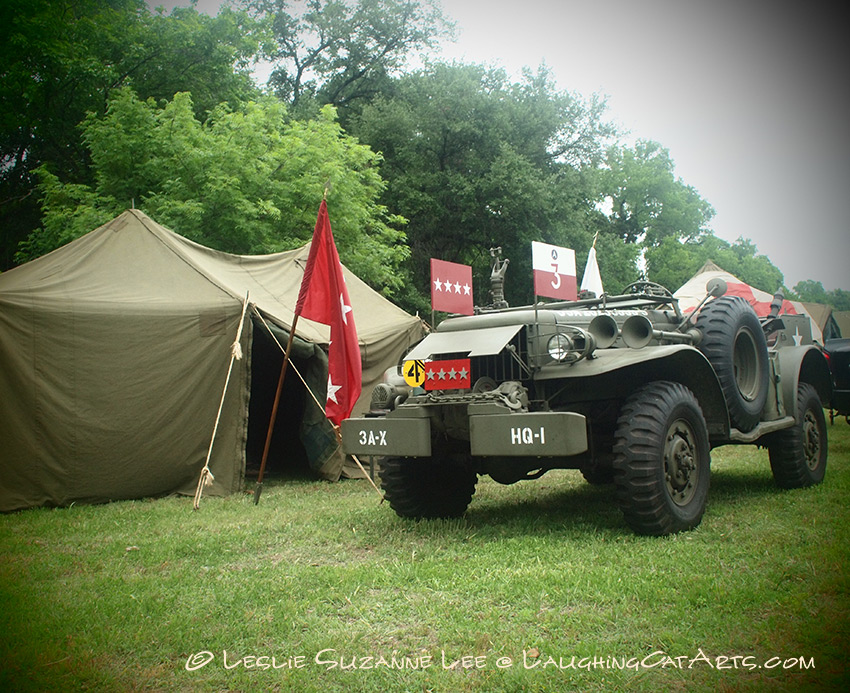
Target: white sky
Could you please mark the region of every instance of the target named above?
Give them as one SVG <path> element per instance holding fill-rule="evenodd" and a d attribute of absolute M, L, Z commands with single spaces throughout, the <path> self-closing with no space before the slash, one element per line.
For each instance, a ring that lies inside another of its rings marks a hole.
<path fill-rule="evenodd" d="M 630 131 L 632 138 L 654 139 L 670 150 L 678 177 L 695 188 L 717 211 L 711 226 L 717 236 L 733 243 L 740 236 L 750 239 L 782 272 L 789 287 L 806 278 L 821 281 L 827 290 L 850 287 L 850 224 L 845 206 L 850 196 L 850 73 L 850 52 L 842 17 L 824 0 L 793 3 L 739 0 L 441 0 L 445 14 L 458 23 L 458 42 L 444 48 L 444 58 L 502 66 L 517 76 L 524 65 L 535 69 L 543 61 L 552 70 L 560 88 L 588 96 L 595 92 L 608 97 L 608 117 Z M 199 0 L 198 9 L 213 14 L 222 0 Z M 189 0 L 149 1 L 150 5 L 187 5 Z"/>

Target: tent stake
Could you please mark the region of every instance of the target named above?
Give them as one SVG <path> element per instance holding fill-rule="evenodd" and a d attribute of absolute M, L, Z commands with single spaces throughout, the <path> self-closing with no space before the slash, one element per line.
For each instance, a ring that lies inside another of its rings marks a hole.
<path fill-rule="evenodd" d="M 295 313 L 291 327 L 278 382 L 272 409 L 257 482 L 254 493 L 254 504 L 258 505 L 262 490 L 264 472 L 270 447 L 271 440 L 276 419 L 280 398 L 289 360 L 299 315 Z"/>

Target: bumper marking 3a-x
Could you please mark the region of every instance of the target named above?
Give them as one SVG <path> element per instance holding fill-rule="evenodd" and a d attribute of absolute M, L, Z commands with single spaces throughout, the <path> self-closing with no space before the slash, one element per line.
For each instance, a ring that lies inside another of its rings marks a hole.
<path fill-rule="evenodd" d="M 341 426 L 344 453 L 362 455 L 427 457 L 431 455 L 430 418 L 405 418 L 370 417 L 345 419 Z"/>

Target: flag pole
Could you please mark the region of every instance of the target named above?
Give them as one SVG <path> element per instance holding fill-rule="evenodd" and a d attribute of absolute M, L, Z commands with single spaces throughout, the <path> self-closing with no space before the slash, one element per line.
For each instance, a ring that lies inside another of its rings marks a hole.
<path fill-rule="evenodd" d="M 258 504 L 262 492 L 264 472 L 266 464 L 281 394 L 289 360 L 299 315 L 300 306 L 297 306 L 294 315 L 286 348 L 271 412 L 269 425 L 263 451 L 257 483 L 254 493 L 254 505 Z M 330 179 L 325 182 L 322 200 L 325 202 L 331 185 Z"/>
<path fill-rule="evenodd" d="M 273 404 L 258 476 L 257 484 L 254 491 L 254 505 L 258 504 L 262 492 L 264 472 L 270 447 L 271 440 L 276 419 L 280 398 L 289 360 L 299 315 L 295 313 L 292 325 L 290 329 L 289 336 L 279 377 Z"/>

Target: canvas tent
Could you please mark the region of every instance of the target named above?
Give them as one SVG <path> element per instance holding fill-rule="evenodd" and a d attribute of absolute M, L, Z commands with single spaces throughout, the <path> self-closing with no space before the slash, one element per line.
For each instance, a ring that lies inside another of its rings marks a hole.
<path fill-rule="evenodd" d="M 752 287 L 709 260 L 694 276 L 674 293 L 683 312 L 688 313 L 695 309 L 706 294 L 706 285 L 711 278 L 721 278 L 727 282 L 727 295 L 735 295 L 744 297 L 754 308 L 756 313 L 761 317 L 768 316 L 773 295 L 759 289 Z M 803 314 L 808 316 L 810 321 L 812 339 L 823 345 L 823 336 L 821 328 L 802 302 L 785 300 L 779 314 Z"/>
<path fill-rule="evenodd" d="M 835 311 L 833 314 L 837 326 L 839 331 L 839 337 L 850 337 L 850 311 Z"/>
<path fill-rule="evenodd" d="M 216 481 L 204 494 L 228 494 L 241 488 L 252 440 L 262 447 L 282 356 L 262 321 L 270 326 L 284 346 L 309 247 L 267 256 L 235 256 L 208 249 L 171 232 L 137 210 L 128 210 L 112 221 L 56 251 L 0 275 L 0 512 L 34 506 L 135 498 L 174 492 L 193 493 L 207 454 L 246 294 L 251 298 L 241 337 L 243 359 L 234 362 L 209 465 Z M 399 309 L 344 268 L 357 326 L 363 362 L 363 393 L 355 411 L 365 408 L 373 384 L 421 334 L 420 320 Z M 315 471 L 327 478 L 339 478 L 342 460 L 326 420 L 290 370 L 278 420 L 275 437 L 280 455 L 299 447 Z M 328 329 L 303 318 L 298 322 L 293 362 L 324 399 Z"/>

